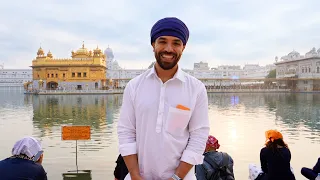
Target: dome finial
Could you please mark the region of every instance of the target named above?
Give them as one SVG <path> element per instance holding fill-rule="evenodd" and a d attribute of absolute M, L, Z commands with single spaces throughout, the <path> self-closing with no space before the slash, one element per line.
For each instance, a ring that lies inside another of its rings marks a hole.
<path fill-rule="evenodd" d="M 84 42 L 83 40 L 82 48 L 84 48 Z"/>

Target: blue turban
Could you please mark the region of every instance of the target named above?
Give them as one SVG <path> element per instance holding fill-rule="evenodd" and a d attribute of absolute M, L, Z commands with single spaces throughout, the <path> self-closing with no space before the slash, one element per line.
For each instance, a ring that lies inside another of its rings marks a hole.
<path fill-rule="evenodd" d="M 185 46 L 187 42 L 189 37 L 189 31 L 187 27 L 180 19 L 173 17 L 167 17 L 169 18 L 164 18 L 156 22 L 153 26 L 151 30 L 150 37 L 151 35 L 151 45 L 158 37 L 163 36 L 173 36 L 178 38 L 182 41 Z"/>

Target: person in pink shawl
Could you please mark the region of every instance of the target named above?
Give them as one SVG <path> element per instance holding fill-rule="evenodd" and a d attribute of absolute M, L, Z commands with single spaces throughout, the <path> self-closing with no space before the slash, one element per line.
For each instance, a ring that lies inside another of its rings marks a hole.
<path fill-rule="evenodd" d="M 220 145 L 218 139 L 211 135 L 209 135 L 206 144 L 204 155 L 205 156 L 203 164 L 200 165 L 196 165 L 196 176 L 198 180 L 205 180 L 218 179 L 220 178 L 226 180 L 234 180 L 233 165 L 234 165 L 233 160 L 230 155 L 224 152 L 219 152 L 216 150 L 220 148 Z"/>

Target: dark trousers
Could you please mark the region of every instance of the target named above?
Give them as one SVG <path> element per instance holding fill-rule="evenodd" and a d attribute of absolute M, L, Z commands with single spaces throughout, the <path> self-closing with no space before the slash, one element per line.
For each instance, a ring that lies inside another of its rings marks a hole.
<path fill-rule="evenodd" d="M 119 180 L 124 180 L 124 179 L 128 173 L 129 173 L 126 165 L 122 156 L 120 155 L 119 155 L 116 162 L 117 164 L 115 168 L 114 173 L 115 178 L 117 178 Z"/>
<path fill-rule="evenodd" d="M 304 167 L 301 169 L 301 174 L 307 178 L 307 179 L 312 180 L 313 180 L 317 177 L 318 173 L 311 169 Z"/>

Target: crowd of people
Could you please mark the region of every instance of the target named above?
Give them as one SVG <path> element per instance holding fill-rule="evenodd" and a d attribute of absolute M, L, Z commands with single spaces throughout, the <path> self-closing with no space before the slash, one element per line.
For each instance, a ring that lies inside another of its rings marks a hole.
<path fill-rule="evenodd" d="M 296 180 L 290 163 L 291 155 L 288 145 L 284 142 L 282 134 L 276 130 L 269 130 L 265 132 L 266 140 L 265 147 L 262 148 L 260 152 L 260 165 L 249 164 L 249 180 Z M 0 169 L 1 179 L 6 180 L 32 179 L 33 180 L 47 180 L 47 174 L 42 166 L 43 156 L 43 151 L 39 141 L 32 137 L 24 137 L 15 143 L 12 149 L 12 156 L 0 161 Z M 197 180 L 235 180 L 234 169 L 234 161 L 228 153 L 218 151 L 220 145 L 218 139 L 209 134 L 206 144 L 205 150 L 203 154 L 204 158 L 203 163 L 196 165 L 194 173 Z M 114 180 L 124 180 L 129 173 L 129 171 L 121 154 L 118 155 L 114 172 Z M 301 174 L 309 180 L 314 180 L 320 172 L 320 157 L 313 168 L 301 167 Z"/>
<path fill-rule="evenodd" d="M 233 171 L 234 161 L 228 153 L 218 151 L 220 146 L 218 140 L 213 136 L 209 135 L 210 130 L 208 112 L 208 100 L 206 88 L 202 82 L 182 70 L 178 65 L 189 38 L 189 29 L 179 18 L 169 17 L 158 20 L 152 27 L 150 35 L 150 41 L 156 61 L 153 67 L 129 81 L 124 90 L 122 104 L 117 128 L 119 143 L 119 154 L 114 174 L 116 180 L 234 180 L 235 176 Z M 249 165 L 249 176 L 251 180 L 294 180 L 295 176 L 291 167 L 291 153 L 280 132 L 275 130 L 267 130 L 265 135 L 266 142 L 260 153 L 261 166 Z M 17 141 L 12 150 L 12 156 L 0 161 L 0 177 L 4 180 L 28 179 L 37 180 L 46 180 L 47 176 L 41 164 L 43 159 L 43 152 L 39 142 L 30 136 Z M 319 159 L 314 169 L 302 168 L 301 173 L 309 179 L 314 179 L 320 171 Z"/>

